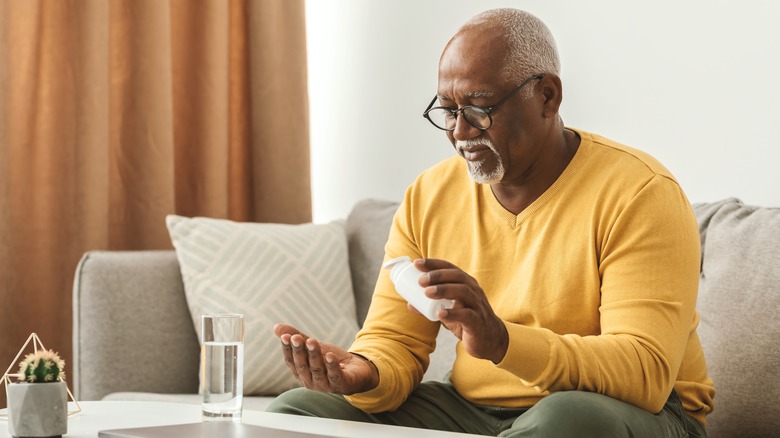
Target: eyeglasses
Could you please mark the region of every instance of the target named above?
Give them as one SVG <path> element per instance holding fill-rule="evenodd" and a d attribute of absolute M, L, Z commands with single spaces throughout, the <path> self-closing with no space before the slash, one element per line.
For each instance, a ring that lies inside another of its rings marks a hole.
<path fill-rule="evenodd" d="M 454 131 L 458 114 L 461 114 L 469 124 L 482 131 L 489 129 L 493 123 L 491 114 L 533 80 L 541 79 L 545 74 L 537 74 L 527 79 L 497 103 L 490 107 L 483 107 L 475 105 L 467 105 L 461 108 L 453 110 L 454 109 L 443 107 L 432 107 L 438 98 L 438 96 L 434 96 L 434 98 L 423 113 L 423 117 L 427 119 L 436 127 L 442 130 L 449 131 Z"/>

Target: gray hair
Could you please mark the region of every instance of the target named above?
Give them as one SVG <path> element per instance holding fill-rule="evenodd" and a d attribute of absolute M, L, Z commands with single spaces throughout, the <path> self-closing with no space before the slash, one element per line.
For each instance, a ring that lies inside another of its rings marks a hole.
<path fill-rule="evenodd" d="M 535 74 L 542 73 L 553 73 L 560 76 L 560 62 L 555 41 L 548 27 L 539 19 L 535 16 L 522 10 L 510 8 L 500 8 L 486 11 L 475 16 L 463 25 L 461 29 L 474 26 L 492 28 L 502 32 L 507 44 L 508 52 L 506 65 L 501 73 L 503 78 L 509 81 L 519 82 Z"/>

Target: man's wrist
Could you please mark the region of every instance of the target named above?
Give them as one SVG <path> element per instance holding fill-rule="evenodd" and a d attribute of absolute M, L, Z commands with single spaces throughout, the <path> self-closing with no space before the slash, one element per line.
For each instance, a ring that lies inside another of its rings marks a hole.
<path fill-rule="evenodd" d="M 369 372 L 370 378 L 368 383 L 362 392 L 366 392 L 375 388 L 379 385 L 379 372 L 377 366 L 369 358 L 357 353 L 351 352 L 349 353 L 365 362 L 368 366 L 370 371 Z"/>
<path fill-rule="evenodd" d="M 502 362 L 506 355 L 508 351 L 509 345 L 509 333 L 505 326 L 502 322 L 503 333 L 498 338 L 498 346 L 496 350 L 497 354 L 490 360 L 496 365 Z"/>

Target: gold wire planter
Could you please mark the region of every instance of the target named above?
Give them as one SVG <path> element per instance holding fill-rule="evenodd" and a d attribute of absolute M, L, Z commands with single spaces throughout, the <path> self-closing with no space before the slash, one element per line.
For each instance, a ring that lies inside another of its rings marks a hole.
<path fill-rule="evenodd" d="M 37 334 L 32 332 L 13 360 L 0 380 L 3 382 L 4 388 L 7 394 L 7 388 L 11 377 L 20 378 L 20 374 L 16 373 L 11 373 L 11 369 L 18 363 L 20 357 L 24 354 L 25 350 L 32 341 L 33 352 L 37 352 L 39 349 L 46 350 L 43 344 Z M 69 388 L 68 389 L 66 384 L 66 389 L 71 401 L 75 404 L 76 409 L 72 410 L 68 409 L 68 416 L 81 412 L 81 408 L 79 404 L 75 399 Z M 7 409 L 3 412 L 0 412 L 0 420 L 8 420 Z M 21 377 L 25 377 L 22 374 Z"/>

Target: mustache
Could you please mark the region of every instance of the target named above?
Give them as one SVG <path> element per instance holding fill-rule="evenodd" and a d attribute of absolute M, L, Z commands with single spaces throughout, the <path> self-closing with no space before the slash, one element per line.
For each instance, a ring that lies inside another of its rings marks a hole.
<path fill-rule="evenodd" d="M 462 152 L 462 149 L 466 147 L 481 146 L 486 146 L 495 152 L 495 147 L 491 140 L 487 139 L 469 139 L 467 140 L 456 140 L 455 147 L 457 151 Z"/>

